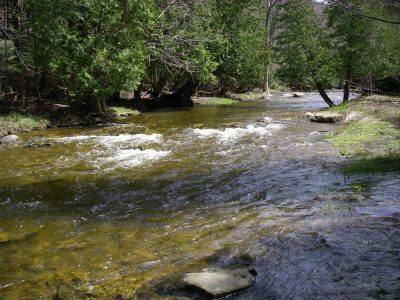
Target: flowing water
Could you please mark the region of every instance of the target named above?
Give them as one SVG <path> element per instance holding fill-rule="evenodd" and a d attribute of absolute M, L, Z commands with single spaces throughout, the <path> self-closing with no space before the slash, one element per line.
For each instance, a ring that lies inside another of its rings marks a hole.
<path fill-rule="evenodd" d="M 256 285 L 247 291 L 231 296 L 232 299 L 400 299 L 400 176 L 399 172 L 350 174 L 343 171 L 352 162 L 344 158 L 325 138 L 339 127 L 334 125 L 310 123 L 301 117 L 305 110 L 324 107 L 323 102 L 313 95 L 300 99 L 277 99 L 269 101 L 248 101 L 226 106 L 204 105 L 191 109 L 156 111 L 105 127 L 49 130 L 20 135 L 22 142 L 16 145 L 0 148 L 0 299 L 167 299 L 169 295 L 189 296 L 199 300 L 202 296 L 179 291 L 178 280 L 180 274 L 210 266 L 229 266 L 237 264 L 254 264 L 258 273 Z M 273 118 L 272 124 L 264 122 L 265 117 Z"/>

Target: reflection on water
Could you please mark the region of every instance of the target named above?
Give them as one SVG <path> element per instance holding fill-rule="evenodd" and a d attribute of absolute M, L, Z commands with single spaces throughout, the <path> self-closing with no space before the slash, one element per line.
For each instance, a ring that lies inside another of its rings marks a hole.
<path fill-rule="evenodd" d="M 400 177 L 399 173 L 377 174 L 342 174 L 343 166 L 348 163 L 325 139 L 327 131 L 337 130 L 334 125 L 310 123 L 301 118 L 302 110 L 320 106 L 321 102 L 315 95 L 299 100 L 277 98 L 268 102 L 252 101 L 226 106 L 202 106 L 191 109 L 157 111 L 107 127 L 50 130 L 21 135 L 23 143 L 0 149 L 0 299 L 52 299 L 55 295 L 61 299 L 112 299 L 119 295 L 126 298 L 159 298 L 175 292 L 174 284 L 177 274 L 211 265 L 220 266 L 243 262 L 255 264 L 258 274 L 256 286 L 231 298 L 235 299 L 261 299 L 360 298 L 386 296 L 389 300 L 400 296 L 400 273 L 398 259 L 400 253 L 399 204 Z M 51 147 L 31 148 L 25 146 L 50 142 Z M 262 122 L 267 115 L 274 120 L 272 124 Z M 203 128 L 192 128 L 197 123 L 205 124 Z M 196 298 L 200 295 L 183 294 Z"/>

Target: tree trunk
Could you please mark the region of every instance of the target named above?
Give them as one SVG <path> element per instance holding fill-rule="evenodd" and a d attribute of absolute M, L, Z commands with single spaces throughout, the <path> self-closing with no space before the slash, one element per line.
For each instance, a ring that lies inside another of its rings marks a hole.
<path fill-rule="evenodd" d="M 21 93 L 22 103 L 24 110 L 26 107 L 26 75 L 27 71 L 25 67 L 23 67 L 22 76 L 21 74 L 22 79 L 21 86 Z"/>
<path fill-rule="evenodd" d="M 128 19 L 128 3 L 129 5 L 128 1 L 130 0 L 123 0 L 123 18 L 125 23 L 127 23 Z"/>
<path fill-rule="evenodd" d="M 225 96 L 228 92 L 228 90 L 224 81 L 222 79 L 220 82 L 220 88 L 219 95 L 221 96 Z"/>
<path fill-rule="evenodd" d="M 100 100 L 100 104 L 103 115 L 106 111 L 106 99 L 105 97 L 101 97 Z"/>
<path fill-rule="evenodd" d="M 346 80 L 344 86 L 343 103 L 347 102 L 349 100 L 350 92 L 350 84 L 351 76 L 349 71 L 347 71 L 346 74 Z"/>
<path fill-rule="evenodd" d="M 162 92 L 168 81 L 168 76 L 162 75 L 159 79 L 155 85 L 153 89 L 152 95 L 157 98 L 159 98 Z"/>
<path fill-rule="evenodd" d="M 350 93 L 349 82 L 347 79 L 344 85 L 343 103 L 347 102 L 349 99 Z"/>
<path fill-rule="evenodd" d="M 190 99 L 195 92 L 197 88 L 198 84 L 198 82 L 193 80 L 194 79 L 190 79 L 175 92 L 171 95 L 164 95 L 161 99 L 162 103 L 163 106 L 172 107 L 185 107 L 194 106 L 194 102 Z"/>
<path fill-rule="evenodd" d="M 265 94 L 270 95 L 269 84 L 269 65 L 270 65 L 268 61 L 265 65 L 264 81 L 263 86 L 263 91 Z"/>
<path fill-rule="evenodd" d="M 334 107 L 335 105 L 328 95 L 327 94 L 324 89 L 322 85 L 323 84 L 317 83 L 316 87 L 317 87 L 319 93 L 323 99 L 330 107 Z"/>
<path fill-rule="evenodd" d="M 174 97 L 181 100 L 181 101 L 185 101 L 190 100 L 190 99 L 196 90 L 198 85 L 199 84 L 195 81 L 191 79 L 190 79 L 174 93 L 173 94 Z"/>
<path fill-rule="evenodd" d="M 271 12 L 270 1 L 267 1 L 267 9 L 265 25 L 266 33 L 265 49 L 267 53 L 268 56 L 267 61 L 265 64 L 264 76 L 263 91 L 265 93 L 270 96 L 269 85 L 269 64 L 270 66 L 269 59 L 269 54 L 271 41 L 270 32 Z"/>
<path fill-rule="evenodd" d="M 140 101 L 141 99 L 141 95 L 142 89 L 143 87 L 141 83 L 134 92 L 134 100 L 136 101 Z"/>
<path fill-rule="evenodd" d="M 272 39 L 271 22 L 273 15 L 273 11 L 274 7 L 278 2 L 278 0 L 266 0 L 265 4 L 266 6 L 266 10 L 265 29 L 266 33 L 265 48 L 266 51 L 268 56 L 267 61 L 265 64 L 264 77 L 263 88 L 263 92 L 267 94 L 268 95 L 270 95 L 269 85 L 270 79 L 270 54 L 272 43 Z"/>
<path fill-rule="evenodd" d="M 99 114 L 104 114 L 105 110 L 105 101 L 104 97 L 100 96 L 92 96 L 90 100 L 89 107 L 89 111 L 90 113 Z"/>

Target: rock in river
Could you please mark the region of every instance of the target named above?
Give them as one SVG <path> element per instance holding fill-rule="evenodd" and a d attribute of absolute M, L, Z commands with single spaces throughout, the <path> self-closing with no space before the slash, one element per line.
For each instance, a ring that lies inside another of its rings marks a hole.
<path fill-rule="evenodd" d="M 343 116 L 340 114 L 332 112 L 316 112 L 314 113 L 308 112 L 304 115 L 312 122 L 323 123 L 337 123 L 343 120 Z"/>
<path fill-rule="evenodd" d="M 0 144 L 8 144 L 17 142 L 18 138 L 18 136 L 14 135 L 7 135 L 7 136 L 0 138 Z"/>
<path fill-rule="evenodd" d="M 305 94 L 301 92 L 295 92 L 293 96 L 295 98 L 300 98 L 304 96 Z"/>
<path fill-rule="evenodd" d="M 280 95 L 282 96 L 280 97 L 289 98 L 290 98 L 294 96 L 293 94 L 286 93 L 284 93 Z"/>
<path fill-rule="evenodd" d="M 202 123 L 197 123 L 193 125 L 192 128 L 197 129 L 201 129 L 205 127 L 206 126 Z"/>
<path fill-rule="evenodd" d="M 194 288 L 215 298 L 226 296 L 233 293 L 247 289 L 255 284 L 255 270 L 250 267 L 241 267 L 233 269 L 229 269 L 209 268 L 205 269 L 201 272 L 195 273 L 188 273 L 183 276 L 182 281 L 185 287 Z"/>

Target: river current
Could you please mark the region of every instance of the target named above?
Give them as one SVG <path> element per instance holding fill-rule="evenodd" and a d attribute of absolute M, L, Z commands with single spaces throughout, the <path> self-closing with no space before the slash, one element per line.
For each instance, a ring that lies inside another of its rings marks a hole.
<path fill-rule="evenodd" d="M 251 100 L 229 105 L 201 105 L 191 109 L 161 110 L 134 117 L 106 127 L 55 129 L 22 134 L 20 144 L 0 148 L 0 299 L 170 299 L 171 295 L 201 299 L 203 296 L 179 290 L 179 276 L 185 272 L 200 270 L 204 267 L 253 264 L 258 272 L 256 285 L 248 290 L 230 297 L 236 299 L 400 299 L 400 172 L 346 172 L 353 160 L 346 158 L 327 140 L 328 136 L 339 129 L 338 125 L 311 123 L 301 116 L 306 110 L 324 108 L 324 102 L 315 95 L 307 94 L 305 98 L 293 99 Z M 338 100 L 340 93 L 331 93 Z"/>

